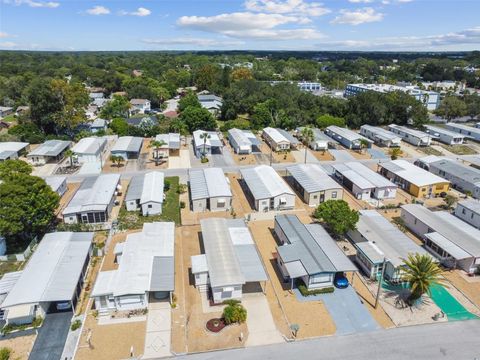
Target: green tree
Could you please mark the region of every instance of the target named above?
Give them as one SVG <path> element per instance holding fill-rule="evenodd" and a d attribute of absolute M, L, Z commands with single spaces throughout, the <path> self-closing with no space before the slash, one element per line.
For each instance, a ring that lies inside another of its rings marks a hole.
<path fill-rule="evenodd" d="M 185 109 L 189 107 L 193 107 L 200 108 L 201 106 L 197 96 L 194 92 L 188 92 L 185 96 L 180 99 L 178 103 L 178 110 L 181 112 L 185 110 Z"/>
<path fill-rule="evenodd" d="M 54 122 L 54 115 L 62 110 L 61 104 L 58 100 L 57 95 L 51 85 L 51 81 L 47 78 L 39 77 L 35 77 L 25 91 L 25 97 L 30 109 L 30 115 L 31 119 L 36 126 L 47 133 L 55 133 Z"/>
<path fill-rule="evenodd" d="M 64 80 L 58 80 L 56 79 L 51 81 L 51 86 L 55 94 L 57 101 L 61 104 L 61 108 L 53 114 L 53 120 L 57 130 L 66 130 L 71 132 L 80 124 L 85 120 L 85 109 L 89 103 L 89 99 L 88 94 L 82 83 L 69 83 Z"/>
<path fill-rule="evenodd" d="M 121 164 L 126 160 L 121 156 L 117 155 L 110 155 L 110 161 L 114 164 L 116 164 L 117 168 L 120 168 Z"/>
<path fill-rule="evenodd" d="M 226 324 L 240 323 L 244 323 L 247 318 L 247 310 L 243 306 L 238 300 L 228 300 L 223 303 L 228 305 L 224 308 L 222 317 L 224 318 Z"/>
<path fill-rule="evenodd" d="M 252 80 L 253 78 L 253 74 L 251 70 L 247 68 L 244 68 L 240 67 L 235 69 L 231 72 L 231 75 L 232 81 L 247 80 Z"/>
<path fill-rule="evenodd" d="M 203 141 L 203 147 L 202 156 L 204 157 L 206 153 L 206 145 L 208 138 L 209 140 L 211 136 L 207 133 L 205 132 L 201 134 L 200 137 Z"/>
<path fill-rule="evenodd" d="M 10 178 L 20 174 L 29 175 L 32 173 L 32 166 L 24 161 L 15 159 L 8 159 L 0 163 L 0 180 L 6 180 Z"/>
<path fill-rule="evenodd" d="M 321 115 L 317 118 L 316 123 L 317 127 L 321 129 L 325 129 L 326 127 L 334 125 L 335 126 L 344 127 L 346 126 L 345 121 L 345 119 L 338 117 L 332 116 L 328 114 L 323 114 L 325 115 Z"/>
<path fill-rule="evenodd" d="M 123 118 L 127 117 L 130 109 L 130 104 L 127 98 L 123 96 L 114 96 L 112 101 L 107 102 L 103 107 L 100 116 L 105 119 Z"/>
<path fill-rule="evenodd" d="M 215 130 L 216 126 L 216 122 L 213 116 L 207 109 L 200 107 L 201 108 L 189 106 L 180 114 L 180 119 L 185 123 L 191 133 L 192 132 L 197 129 L 210 130 Z"/>
<path fill-rule="evenodd" d="M 43 179 L 33 176 L 21 173 L 6 178 L 0 185 L 0 233 L 6 237 L 7 245 L 16 249 L 30 239 L 37 235 L 44 233 L 51 225 L 55 219 L 55 211 L 59 204 L 59 195 L 48 186 Z"/>
<path fill-rule="evenodd" d="M 158 166 L 159 156 L 159 150 L 164 146 L 168 144 L 164 141 L 162 140 L 156 141 L 158 140 L 153 140 L 155 141 L 150 142 L 149 147 L 153 148 L 155 153 L 154 157 L 155 161 L 155 165 Z"/>
<path fill-rule="evenodd" d="M 403 155 L 403 151 L 398 147 L 396 147 L 389 150 L 389 153 L 391 160 L 395 160 L 402 156 Z"/>
<path fill-rule="evenodd" d="M 70 148 L 66 150 L 64 154 L 66 158 L 70 159 L 69 160 L 69 166 L 70 168 L 73 167 L 73 158 L 75 154 L 72 149 L 70 149 Z"/>
<path fill-rule="evenodd" d="M 460 99 L 456 96 L 446 96 L 442 101 L 436 111 L 436 114 L 448 120 L 451 120 L 455 118 L 465 116 L 467 113 L 467 106 L 464 101 Z"/>
<path fill-rule="evenodd" d="M 218 76 L 219 75 L 218 70 L 215 66 L 208 64 L 202 66 L 197 70 L 195 72 L 194 79 L 195 83 L 199 90 L 210 90 L 215 83 Z"/>
<path fill-rule="evenodd" d="M 314 139 L 314 133 L 311 127 L 307 126 L 303 128 L 301 132 L 301 138 L 303 143 L 305 147 L 305 157 L 304 161 L 306 164 L 307 160 L 308 148 L 311 142 L 312 143 Z"/>
<path fill-rule="evenodd" d="M 449 209 L 451 209 L 453 206 L 458 200 L 459 199 L 455 196 L 450 194 L 447 194 L 444 198 L 443 200 L 446 208 Z"/>
<path fill-rule="evenodd" d="M 110 122 L 109 127 L 113 132 L 119 136 L 125 136 L 129 135 L 129 126 L 126 120 L 122 118 L 115 118 Z"/>
<path fill-rule="evenodd" d="M 421 297 L 425 293 L 431 295 L 431 290 L 432 286 L 445 286 L 445 283 L 441 276 L 442 271 L 436 262 L 435 263 L 430 255 L 417 253 L 413 254 L 409 254 L 407 259 L 403 259 L 405 265 L 402 269 L 402 279 L 409 284 L 411 293 L 408 299 L 408 303 L 412 304 Z"/>
<path fill-rule="evenodd" d="M 359 215 L 358 211 L 351 209 L 346 201 L 342 200 L 329 200 L 320 204 L 316 209 L 313 216 L 326 224 L 333 234 L 337 235 L 342 235 L 349 231 L 354 229 L 359 219 Z"/>

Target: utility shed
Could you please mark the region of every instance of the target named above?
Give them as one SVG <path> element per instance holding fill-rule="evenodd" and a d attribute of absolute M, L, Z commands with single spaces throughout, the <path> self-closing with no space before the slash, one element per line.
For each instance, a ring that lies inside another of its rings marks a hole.
<path fill-rule="evenodd" d="M 362 148 L 365 142 L 366 147 L 370 148 L 373 142 L 365 137 L 349 129 L 336 126 L 332 126 L 328 126 L 325 130 L 325 134 L 326 134 L 348 149 L 355 149 L 357 150 Z"/>
<path fill-rule="evenodd" d="M 204 168 L 206 169 L 190 170 L 189 174 L 190 207 L 193 212 L 200 212 L 208 210 L 213 211 L 227 211 L 231 209 L 232 195 L 228 178 L 226 177 L 221 168 Z"/>
<path fill-rule="evenodd" d="M 306 285 L 308 289 L 314 289 L 333 286 L 335 274 L 353 271 L 358 271 L 355 266 L 341 250 L 330 236 L 320 224 L 311 224 L 305 225 L 301 223 L 297 216 L 293 215 L 276 215 L 274 229 L 276 235 L 282 244 L 277 247 L 277 263 L 285 280 L 290 280 L 293 288 L 294 280 L 299 279 Z"/>
<path fill-rule="evenodd" d="M 171 222 L 155 222 L 151 223 L 144 223 L 142 232 L 129 234 L 117 255 L 119 269 L 99 272 L 91 296 L 94 300 L 96 310 L 116 310 L 121 311 L 147 308 L 151 295 L 156 299 L 170 299 L 175 288 L 175 262 L 174 257 L 175 235 L 175 224 Z"/>
<path fill-rule="evenodd" d="M 31 323 L 36 316 L 44 317 L 47 313 L 59 311 L 65 309 L 73 309 L 80 294 L 92 251 L 92 243 L 94 234 L 90 232 L 56 232 L 46 234 L 41 241 L 24 269 L 18 277 L 1 305 L 6 322 L 19 325 Z"/>
<path fill-rule="evenodd" d="M 401 143 L 401 137 L 383 128 L 369 125 L 362 125 L 360 129 L 360 134 L 375 142 L 376 145 L 387 147 L 399 147 Z"/>
<path fill-rule="evenodd" d="M 239 219 L 210 218 L 201 220 L 202 239 L 205 252 L 205 258 L 198 256 L 192 257 L 192 272 L 195 277 L 195 285 L 201 291 L 205 291 L 210 285 L 213 303 L 217 304 L 227 300 L 234 299 L 241 300 L 244 286 L 255 285 L 267 281 L 268 277 L 250 232 L 244 221 Z M 208 283 L 203 283 L 206 278 Z"/>
<path fill-rule="evenodd" d="M 290 174 L 289 181 L 293 189 L 294 189 L 298 192 L 300 196 L 308 205 L 316 207 L 321 203 L 328 200 L 343 199 L 343 188 L 332 178 L 326 173 L 320 165 L 314 164 L 297 164 L 286 168 L 287 172 Z"/>
<path fill-rule="evenodd" d="M 16 159 L 25 153 L 29 145 L 29 143 L 21 142 L 0 142 L 0 161 L 3 161 L 11 159 Z"/>
<path fill-rule="evenodd" d="M 430 134 L 435 139 L 439 141 L 448 145 L 452 145 L 461 144 L 464 142 L 465 136 L 456 132 L 443 128 L 435 126 L 428 125 L 424 125 L 426 133 Z"/>
<path fill-rule="evenodd" d="M 139 137 L 128 136 L 119 137 L 113 146 L 111 150 L 111 155 L 121 156 L 124 160 L 133 159 L 137 159 L 140 154 L 143 142 L 143 138 Z"/>
<path fill-rule="evenodd" d="M 472 275 L 478 268 L 480 264 L 480 230 L 469 225 L 460 219 L 447 212 L 442 211 L 434 212 L 419 204 L 407 204 L 402 206 L 401 217 L 409 229 L 424 240 L 426 249 L 431 253 L 444 265 L 448 267 L 457 267 Z"/>
<path fill-rule="evenodd" d="M 228 139 L 233 149 L 236 154 L 249 154 L 255 151 L 256 152 L 260 151 L 259 148 L 261 143 L 256 137 L 250 130 L 243 130 L 235 128 L 231 128 L 233 129 L 228 130 Z"/>
<path fill-rule="evenodd" d="M 252 207 L 259 211 L 282 210 L 293 209 L 295 205 L 295 194 L 280 176 L 271 166 L 261 165 L 256 167 L 239 169 L 246 187 L 244 188 L 253 205 Z"/>
<path fill-rule="evenodd" d="M 134 211 L 141 210 L 143 216 L 162 214 L 162 207 L 164 199 L 164 174 L 159 171 L 152 171 L 147 173 L 134 176 L 130 182 L 125 198 L 125 202 L 127 211 Z"/>
<path fill-rule="evenodd" d="M 469 199 L 467 200 L 463 200 L 458 202 L 455 210 L 455 216 L 456 216 L 474 227 L 480 230 L 480 201 L 476 200 Z"/>
<path fill-rule="evenodd" d="M 68 224 L 82 223 L 89 224 L 104 223 L 108 221 L 116 196 L 117 190 L 120 180 L 120 174 L 104 174 L 97 177 L 89 177 L 84 180 L 66 207 L 63 211 L 64 222 Z"/>
<path fill-rule="evenodd" d="M 66 183 L 67 178 L 63 176 L 50 176 L 52 177 L 47 177 L 45 180 L 48 186 L 49 185 L 53 191 L 57 193 L 60 197 L 67 191 L 67 181 Z"/>
<path fill-rule="evenodd" d="M 34 165 L 43 165 L 47 163 L 55 163 L 60 161 L 64 158 L 65 152 L 69 149 L 71 145 L 71 141 L 55 140 L 48 140 L 36 148 L 27 155 L 28 160 Z"/>
<path fill-rule="evenodd" d="M 357 250 L 356 261 L 371 280 L 376 280 L 382 271 L 383 263 L 385 260 L 385 278 L 392 281 L 399 281 L 401 277 L 404 264 L 403 259 L 407 258 L 409 254 L 428 254 L 425 250 L 418 245 L 378 212 L 374 210 L 360 210 L 360 218 L 355 229 L 348 232 L 348 235 L 354 243 Z"/>

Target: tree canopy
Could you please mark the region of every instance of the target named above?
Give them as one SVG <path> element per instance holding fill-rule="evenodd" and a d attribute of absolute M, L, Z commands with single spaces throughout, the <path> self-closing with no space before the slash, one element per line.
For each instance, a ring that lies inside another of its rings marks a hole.
<path fill-rule="evenodd" d="M 314 213 L 314 217 L 324 222 L 334 235 L 342 235 L 349 231 L 354 229 L 359 219 L 359 215 L 358 211 L 351 209 L 346 201 L 342 200 L 329 200 L 320 204 L 316 209 Z"/>

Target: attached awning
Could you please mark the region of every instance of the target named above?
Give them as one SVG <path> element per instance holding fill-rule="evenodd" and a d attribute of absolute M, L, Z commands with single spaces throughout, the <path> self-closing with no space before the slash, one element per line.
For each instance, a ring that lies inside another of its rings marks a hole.
<path fill-rule="evenodd" d="M 290 278 L 297 278 L 308 275 L 306 270 L 300 261 L 294 261 L 292 262 L 284 263 L 286 269 Z"/>

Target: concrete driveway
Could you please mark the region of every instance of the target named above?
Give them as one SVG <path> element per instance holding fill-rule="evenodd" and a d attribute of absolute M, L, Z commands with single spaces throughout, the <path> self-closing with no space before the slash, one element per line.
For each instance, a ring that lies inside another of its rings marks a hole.
<path fill-rule="evenodd" d="M 329 151 L 332 156 L 334 157 L 335 161 L 340 162 L 356 161 L 355 160 L 355 158 L 346 150 L 338 150 L 330 149 Z"/>
<path fill-rule="evenodd" d="M 283 342 L 284 340 L 282 336 L 276 327 L 266 298 L 263 293 L 251 293 L 249 294 L 243 294 L 242 299 L 242 303 L 247 311 L 247 324 L 249 335 L 245 343 L 246 346 L 253 346 L 264 345 Z"/>
<path fill-rule="evenodd" d="M 305 161 L 305 149 L 301 149 L 303 150 L 294 150 L 291 152 L 294 157 L 296 162 L 299 163 L 304 163 Z M 319 163 L 319 160 L 314 156 L 310 150 L 309 148 L 307 151 L 307 163 Z"/>
<path fill-rule="evenodd" d="M 171 340 L 171 307 L 169 301 L 156 301 L 151 298 L 148 308 L 147 323 L 144 354 L 143 354 L 142 359 L 150 359 L 171 356 L 170 348 Z"/>
<path fill-rule="evenodd" d="M 187 169 L 191 167 L 190 164 L 190 153 L 188 149 L 183 149 L 179 151 L 179 156 L 171 156 L 169 157 L 168 166 L 169 169 L 174 169 L 183 168 Z"/>
<path fill-rule="evenodd" d="M 38 335 L 34 344 L 29 360 L 60 360 L 65 344 L 71 323 L 72 313 L 70 312 L 66 312 L 64 313 L 59 313 L 47 314 L 42 327 L 38 331 Z"/>

